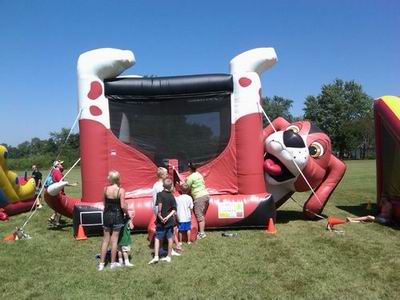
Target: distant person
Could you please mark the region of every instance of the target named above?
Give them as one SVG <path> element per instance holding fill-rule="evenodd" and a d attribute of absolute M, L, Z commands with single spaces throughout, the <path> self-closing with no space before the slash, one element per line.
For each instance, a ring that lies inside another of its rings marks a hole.
<path fill-rule="evenodd" d="M 161 259 L 162 261 L 171 262 L 172 249 L 173 241 L 173 229 L 175 225 L 175 216 L 177 208 L 176 201 L 172 193 L 173 189 L 173 184 L 172 179 L 165 179 L 163 184 L 164 190 L 157 194 L 157 208 L 156 229 L 155 241 L 154 250 L 154 255 L 153 259 L 148 263 L 151 264 L 157 263 L 160 259 L 159 260 L 160 243 L 166 238 L 168 241 L 168 249 L 167 256 Z"/>
<path fill-rule="evenodd" d="M 38 166 L 36 165 L 32 165 L 32 173 L 31 175 L 32 177 L 35 181 L 35 192 L 36 204 L 36 208 L 40 209 L 41 208 L 43 207 L 41 203 L 42 197 L 41 189 L 42 187 L 42 174 L 39 170 Z"/>
<path fill-rule="evenodd" d="M 177 207 L 178 231 L 179 229 L 179 244 L 182 245 L 182 237 L 185 232 L 187 236 L 187 243 L 190 244 L 191 228 L 191 212 L 193 208 L 193 198 L 189 195 L 190 190 L 189 186 L 185 183 L 181 187 L 182 195 L 176 197 Z"/>
<path fill-rule="evenodd" d="M 120 231 L 124 226 L 124 213 L 128 214 L 125 199 L 125 190 L 120 185 L 120 174 L 116 171 L 110 171 L 107 178 L 109 183 L 104 189 L 104 201 L 103 224 L 103 238 L 101 244 L 100 262 L 98 268 L 99 272 L 103 270 L 105 265 L 105 260 L 109 244 L 111 244 L 111 263 L 110 268 L 113 269 L 121 266 L 117 261 L 116 263 L 118 240 Z"/>
<path fill-rule="evenodd" d="M 50 179 L 50 184 L 53 183 L 58 182 L 63 178 L 63 173 L 62 175 L 63 169 L 63 165 L 64 161 L 59 161 L 57 160 L 53 162 L 53 164 L 52 169 L 49 175 Z M 53 213 L 48 220 L 50 224 L 57 227 L 60 226 L 61 214 L 60 214 L 55 211 L 53 211 Z M 64 187 L 61 191 L 61 194 L 65 195 Z M 48 183 L 46 183 L 45 188 Z"/>
<path fill-rule="evenodd" d="M 50 183 L 46 180 L 45 185 L 45 187 L 47 187 L 46 185 L 54 183 L 59 182 L 63 179 L 64 175 L 63 174 L 64 167 L 63 165 L 64 161 L 61 161 L 57 160 L 53 162 L 53 166 L 51 171 L 49 175 Z M 50 224 L 57 227 L 60 226 L 61 216 L 58 212 L 54 211 L 50 218 L 48 220 Z M 67 186 L 77 186 L 77 183 L 69 184 L 68 182 Z M 60 194 L 65 195 L 65 192 L 63 187 Z"/>
<path fill-rule="evenodd" d="M 186 178 L 186 182 L 190 188 L 194 203 L 194 212 L 198 223 L 199 231 L 198 236 L 197 234 L 197 239 L 202 239 L 206 237 L 205 231 L 205 215 L 208 208 L 209 202 L 209 195 L 205 185 L 204 179 L 202 175 L 197 171 L 197 167 L 192 163 L 188 163 L 190 175 Z"/>
<path fill-rule="evenodd" d="M 131 236 L 131 231 L 134 227 L 132 221 L 132 219 L 127 215 L 126 214 L 125 220 L 125 224 L 123 228 L 121 230 L 119 235 L 118 244 L 118 258 L 120 266 L 133 267 L 134 265 L 130 263 L 129 257 L 129 253 L 131 250 L 132 239 Z"/>
<path fill-rule="evenodd" d="M 383 196 L 381 199 L 381 209 L 380 213 L 376 216 L 369 215 L 360 217 L 350 217 L 346 218 L 347 222 L 353 223 L 368 222 L 374 222 L 378 223 L 382 225 L 390 225 L 392 222 L 392 204 L 388 199 L 388 198 Z"/>

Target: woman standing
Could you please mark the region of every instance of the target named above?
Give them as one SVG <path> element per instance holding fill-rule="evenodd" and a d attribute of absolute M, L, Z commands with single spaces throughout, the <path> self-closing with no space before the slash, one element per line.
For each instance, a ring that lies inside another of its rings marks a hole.
<path fill-rule="evenodd" d="M 204 231 L 205 227 L 205 216 L 209 203 L 209 195 L 205 185 L 204 179 L 202 175 L 198 172 L 196 166 L 192 163 L 188 163 L 190 175 L 186 178 L 186 182 L 190 188 L 194 203 L 194 211 L 196 218 L 198 222 L 199 230 L 197 237 L 197 239 L 202 239 L 206 237 L 206 235 Z"/>
<path fill-rule="evenodd" d="M 111 241 L 111 263 L 110 268 L 112 269 L 120 266 L 120 264 L 116 262 L 117 250 L 117 245 L 120 231 L 124 224 L 124 212 L 127 213 L 127 207 L 125 201 L 125 190 L 120 187 L 120 174 L 116 171 L 109 171 L 108 177 L 109 185 L 104 188 L 104 201 L 103 224 L 104 233 L 101 245 L 101 251 L 100 262 L 98 268 L 99 271 L 103 270 L 108 246 Z"/>

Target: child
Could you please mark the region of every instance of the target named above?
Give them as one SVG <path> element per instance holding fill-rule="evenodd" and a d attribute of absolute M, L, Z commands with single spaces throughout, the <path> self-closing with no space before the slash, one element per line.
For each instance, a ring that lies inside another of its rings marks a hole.
<path fill-rule="evenodd" d="M 131 234 L 130 230 L 133 229 L 133 224 L 130 218 L 126 216 L 125 220 L 125 224 L 123 228 L 121 229 L 118 242 L 118 253 L 119 263 L 122 267 L 124 263 L 126 267 L 133 267 L 134 265 L 130 263 L 129 258 L 129 253 L 131 249 L 131 242 L 132 244 Z"/>
<path fill-rule="evenodd" d="M 154 184 L 152 188 L 153 209 L 154 213 L 157 219 L 157 217 L 158 209 L 156 204 L 157 198 L 157 194 L 163 191 L 164 189 L 163 185 L 164 181 L 168 176 L 168 170 L 163 167 L 159 167 L 158 166 L 156 176 L 157 174 L 157 180 Z M 174 232 L 174 240 L 176 244 L 176 248 L 177 250 L 181 250 L 177 237 L 177 234 L 175 236 L 175 230 Z M 180 256 L 180 253 L 175 251 L 176 250 L 172 249 L 172 255 L 175 256 Z M 163 247 L 161 250 L 164 254 L 163 250 L 164 250 Z M 162 242 L 161 240 L 161 244 L 163 244 Z M 176 232 L 177 233 L 177 229 Z"/>
<path fill-rule="evenodd" d="M 188 244 L 191 244 L 190 240 L 191 232 L 191 211 L 193 208 L 193 201 L 192 197 L 188 195 L 190 188 L 188 184 L 185 183 L 181 185 L 182 194 L 176 198 L 177 206 L 178 227 L 179 233 L 179 244 L 182 245 L 182 232 L 186 232 L 187 236 L 187 240 Z"/>
<path fill-rule="evenodd" d="M 174 215 L 176 214 L 176 201 L 172 193 L 173 189 L 173 183 L 171 179 L 165 179 L 163 184 L 164 190 L 157 194 L 157 208 L 156 230 L 154 250 L 154 258 L 147 264 L 153 264 L 159 262 L 159 257 L 160 243 L 165 237 L 168 241 L 168 255 L 160 260 L 171 262 L 172 249 L 173 239 L 173 229 L 175 225 Z"/>
<path fill-rule="evenodd" d="M 157 216 L 157 208 L 156 204 L 157 196 L 158 193 L 163 191 L 163 181 L 167 178 L 168 174 L 168 172 L 166 168 L 160 167 L 157 170 L 157 180 L 154 184 L 152 188 L 152 189 L 153 208 L 155 216 Z"/>

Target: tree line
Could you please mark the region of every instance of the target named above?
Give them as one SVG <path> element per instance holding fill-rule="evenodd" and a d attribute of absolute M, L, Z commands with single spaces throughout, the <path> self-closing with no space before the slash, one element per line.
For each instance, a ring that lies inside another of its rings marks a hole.
<path fill-rule="evenodd" d="M 344 81 L 340 79 L 336 79 L 333 83 L 322 85 L 320 94 L 307 96 L 304 103 L 304 115 L 300 116 L 293 116 L 290 112 L 293 102 L 293 100 L 277 96 L 263 98 L 263 107 L 271 120 L 279 116 L 283 117 L 289 121 L 293 121 L 305 119 L 309 120 L 330 136 L 334 153 L 341 159 L 348 158 L 358 158 L 363 159 L 375 157 L 375 142 L 373 112 L 373 98 L 367 95 L 363 90 L 361 85 L 353 81 Z M 263 123 L 267 125 L 267 120 Z"/>
<path fill-rule="evenodd" d="M 15 147 L 2 143 L 8 150 L 8 168 L 14 170 L 29 170 L 33 164 L 38 165 L 40 169 L 44 170 L 49 169 L 52 165 L 53 161 L 57 159 L 62 160 L 67 167 L 72 165 L 80 156 L 79 145 L 79 134 L 71 134 L 68 138 L 69 129 L 63 128 L 57 132 L 51 132 L 48 139 L 40 139 L 36 137 L 22 143 Z"/>
<path fill-rule="evenodd" d="M 263 107 L 271 121 L 280 116 L 290 121 L 308 119 L 329 135 L 332 141 L 333 150 L 339 158 L 374 158 L 375 152 L 373 109 L 373 99 L 364 92 L 361 85 L 353 81 L 345 81 L 337 79 L 332 83 L 322 85 L 320 94 L 307 96 L 304 103 L 304 116 L 293 116 L 290 111 L 292 107 L 293 100 L 278 96 L 268 97 L 263 98 Z M 43 169 L 47 169 L 61 152 L 59 159 L 63 160 L 67 166 L 71 166 L 79 157 L 79 134 L 71 134 L 66 142 L 69 130 L 64 128 L 57 132 L 51 132 L 48 139 L 33 138 L 29 141 L 24 142 L 15 147 L 5 144 L 9 152 L 8 164 L 10 169 L 20 170 L 29 169 L 32 164 L 37 164 Z M 269 125 L 265 119 L 264 126 Z"/>

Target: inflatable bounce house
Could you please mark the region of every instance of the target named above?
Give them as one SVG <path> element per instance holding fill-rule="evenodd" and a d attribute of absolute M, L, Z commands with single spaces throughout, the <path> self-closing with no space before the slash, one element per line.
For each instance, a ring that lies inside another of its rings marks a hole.
<path fill-rule="evenodd" d="M 230 74 L 218 74 L 164 77 L 118 76 L 135 63 L 135 58 L 131 51 L 107 48 L 90 51 L 80 55 L 78 62 L 78 87 L 80 118 L 79 122 L 80 132 L 82 187 L 82 199 L 75 199 L 59 193 L 66 183 L 61 181 L 49 187 L 45 194 L 45 199 L 51 207 L 68 217 L 74 216 L 74 225 L 81 224 L 90 235 L 90 229 L 102 224 L 103 192 L 109 170 L 118 170 L 121 175 L 121 183 L 125 190 L 130 213 L 135 214 L 133 222 L 136 228 L 143 229 L 154 223 L 151 190 L 156 178 L 157 166 L 164 166 L 183 179 L 188 175 L 188 161 L 199 165 L 198 171 L 202 173 L 211 198 L 206 217 L 207 228 L 228 227 L 265 227 L 269 218 L 275 218 L 275 201 L 281 203 L 296 191 L 310 190 L 300 177 L 300 169 L 311 175 L 311 183 L 318 193 L 311 197 L 306 212 L 320 213 L 330 195 L 344 174 L 344 164 L 340 162 L 339 172 L 333 172 L 335 162 L 330 151 L 330 142 L 328 136 L 318 137 L 318 131 L 307 122 L 301 122 L 292 125 L 279 119 L 278 131 L 274 132 L 270 126 L 264 130 L 262 120 L 260 75 L 277 61 L 275 50 L 271 48 L 252 49 L 237 56 L 230 62 Z M 271 197 L 269 186 L 276 186 L 277 196 Z M 312 143 L 316 147 L 310 155 L 310 148 Z M 316 164 L 310 160 L 320 160 Z M 315 136 L 319 141 L 315 145 Z M 297 169 L 293 164 L 297 160 Z"/>
<path fill-rule="evenodd" d="M 0 220 L 7 220 L 9 216 L 18 214 L 24 212 L 29 211 L 35 202 L 35 183 L 34 179 L 30 179 L 27 181 L 22 177 L 17 176 L 15 172 L 8 170 L 7 163 L 8 152 L 6 147 L 0 144 Z"/>
<path fill-rule="evenodd" d="M 375 122 L 376 148 L 377 180 L 377 203 L 380 208 L 380 200 L 384 197 L 391 201 L 393 209 L 393 216 L 396 221 L 400 221 L 400 97 L 390 96 L 384 96 L 374 101 Z"/>

